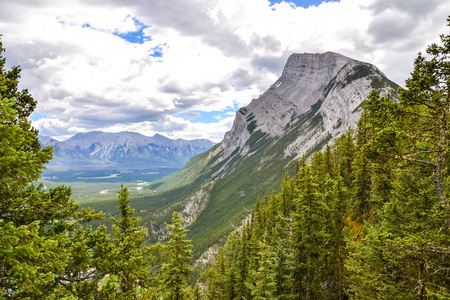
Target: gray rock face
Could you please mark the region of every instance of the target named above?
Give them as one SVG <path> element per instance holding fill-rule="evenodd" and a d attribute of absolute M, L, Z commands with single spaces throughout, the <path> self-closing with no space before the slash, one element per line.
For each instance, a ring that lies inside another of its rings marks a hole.
<path fill-rule="evenodd" d="M 241 155 L 246 155 L 249 149 L 247 142 L 253 133 L 259 130 L 273 138 L 281 137 L 287 133 L 288 129 L 298 121 L 301 116 L 314 110 L 311 120 L 320 121 L 316 124 L 310 124 L 312 129 L 302 135 L 290 145 L 287 145 L 285 155 L 295 152 L 301 155 L 322 140 L 335 137 L 351 126 L 355 125 L 360 116 L 362 103 L 373 89 L 377 88 L 382 94 L 388 93 L 395 94 L 396 85 L 390 81 L 375 67 L 369 64 L 360 62 L 333 52 L 328 52 L 321 54 L 292 54 L 289 58 L 279 79 L 260 97 L 252 100 L 248 106 L 240 109 L 237 113 L 232 129 L 226 133 L 222 146 L 224 151 L 223 160 L 238 150 Z"/>

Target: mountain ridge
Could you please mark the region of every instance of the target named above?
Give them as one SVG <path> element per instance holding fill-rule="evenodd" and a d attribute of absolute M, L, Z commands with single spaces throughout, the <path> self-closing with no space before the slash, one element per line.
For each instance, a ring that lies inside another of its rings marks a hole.
<path fill-rule="evenodd" d="M 41 146 L 53 145 L 54 151 L 54 157 L 47 166 L 44 176 L 55 178 L 58 172 L 65 172 L 65 177 L 70 176 L 69 172 L 76 171 L 100 170 L 104 172 L 121 171 L 149 170 L 154 173 L 162 173 L 166 174 L 180 169 L 191 158 L 211 148 L 215 143 L 204 139 L 190 140 L 173 140 L 161 135 L 155 135 L 150 137 L 134 132 L 123 132 L 113 133 L 98 131 L 79 133 L 65 141 L 60 141 L 44 136 L 39 136 Z"/>
<path fill-rule="evenodd" d="M 195 221 L 184 208 L 182 216 L 190 220 L 188 237 L 194 240 L 195 247 L 194 252 L 197 258 L 208 248 L 216 243 L 232 229 L 231 223 L 237 223 L 248 215 L 248 210 L 253 204 L 258 196 L 270 195 L 272 190 L 279 188 L 279 180 L 286 171 L 293 171 L 296 160 L 303 156 L 310 157 L 315 151 L 323 149 L 329 142 L 347 130 L 349 126 L 355 126 L 362 110 L 362 103 L 374 88 L 382 94 L 390 93 L 395 99 L 398 86 L 373 65 L 355 60 L 333 52 L 291 54 L 279 79 L 269 87 L 267 91 L 236 112 L 236 118 L 230 131 L 226 133 L 223 141 L 199 156 L 192 158 L 185 167 L 168 179 L 157 184 L 160 190 L 185 187 L 186 193 L 177 199 L 170 200 L 174 209 L 197 192 L 208 187 L 207 200 L 200 210 L 192 211 Z M 157 221 L 144 217 L 146 224 L 153 228 L 157 228 Z M 170 212 L 166 206 L 165 211 Z"/>
<path fill-rule="evenodd" d="M 374 88 L 379 89 L 381 93 L 394 92 L 398 86 L 387 78 L 380 70 L 373 65 L 355 60 L 333 52 L 327 52 L 322 54 L 314 53 L 292 54 L 288 59 L 282 74 L 278 80 L 270 86 L 268 90 L 259 97 L 251 101 L 249 105 L 238 110 L 231 130 L 227 132 L 219 147 L 223 150 L 223 155 L 218 161 L 225 160 L 232 155 L 244 156 L 248 154 L 252 145 L 264 136 L 277 140 L 292 129 L 302 116 L 312 113 L 315 118 L 310 121 L 320 123 L 324 130 L 315 138 L 310 138 L 313 134 L 309 132 L 299 136 L 286 150 L 285 155 L 289 155 L 295 152 L 299 153 L 296 158 L 300 157 L 310 149 L 314 148 L 316 144 L 322 143 L 325 145 L 328 140 L 341 134 L 348 126 L 355 125 L 359 118 L 362 107 L 362 102 Z"/>

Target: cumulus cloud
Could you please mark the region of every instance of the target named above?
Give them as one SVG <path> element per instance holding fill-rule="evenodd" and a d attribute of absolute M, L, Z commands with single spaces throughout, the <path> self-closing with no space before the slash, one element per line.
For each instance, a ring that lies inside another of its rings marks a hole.
<path fill-rule="evenodd" d="M 39 103 L 36 111 L 45 116 L 33 124 L 40 129 L 42 134 L 63 138 L 79 132 L 93 130 L 117 131 L 128 130 L 150 135 L 158 133 L 177 138 L 209 138 L 218 142 L 231 127 L 234 115 L 202 121 L 203 112 L 218 112 L 245 105 L 262 93 L 280 76 L 288 56 L 294 52 L 316 52 L 335 51 L 356 59 L 375 64 L 390 78 L 401 85 L 408 76 L 415 56 L 429 44 L 438 40 L 438 35 L 448 31 L 445 25 L 446 14 L 450 9 L 449 1 L 429 0 L 395 1 L 381 0 L 344 0 L 303 8 L 284 1 L 272 5 L 266 0 L 217 0 L 129 1 L 109 0 L 91 1 L 75 0 L 70 2 L 46 0 L 37 2 L 19 0 L 0 2 L 0 30 L 9 66 L 20 64 L 23 69 L 21 87 L 28 88 Z M 184 112 L 189 118 L 175 117 Z"/>

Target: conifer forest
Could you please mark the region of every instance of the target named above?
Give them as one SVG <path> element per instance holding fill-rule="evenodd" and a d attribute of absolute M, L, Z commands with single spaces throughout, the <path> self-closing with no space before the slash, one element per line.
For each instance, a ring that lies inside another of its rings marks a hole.
<path fill-rule="evenodd" d="M 147 244 L 147 231 L 133 214 L 127 188 L 122 186 L 118 193 L 119 218 L 82 208 L 71 199 L 71 188 L 64 186 L 48 189 L 37 183 L 45 165 L 52 157 L 52 147 L 41 148 L 29 117 L 38 103 L 26 90 L 19 90 L 20 66 L 5 71 L 5 58 L 0 57 L 0 296 L 4 299 L 284 299 L 450 299 L 450 35 L 441 35 L 439 44 L 431 44 L 424 54 L 418 54 L 410 77 L 398 91 L 396 97 L 381 96 L 375 89 L 364 103 L 362 115 L 356 128 L 350 128 L 320 151 L 298 161 L 294 171 L 280 178 L 280 191 L 257 198 L 250 215 L 231 233 L 213 261 L 199 276 L 193 276 L 192 243 L 186 237 L 187 232 L 178 213 L 173 213 L 171 224 L 167 224 L 167 242 Z M 112 219 L 111 231 L 104 226 L 90 226 L 90 220 Z M 5 50 L 0 42 L 0 53 Z"/>

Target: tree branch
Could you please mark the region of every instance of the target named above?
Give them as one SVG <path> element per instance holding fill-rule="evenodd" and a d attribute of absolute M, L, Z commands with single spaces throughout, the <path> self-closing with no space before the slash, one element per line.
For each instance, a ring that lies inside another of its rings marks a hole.
<path fill-rule="evenodd" d="M 81 282 L 90 279 L 94 278 L 96 276 L 92 276 L 95 274 L 96 270 L 93 270 L 93 271 L 83 276 L 73 278 L 69 278 L 64 276 L 60 276 L 59 275 L 58 280 L 62 280 L 68 282 Z"/>
<path fill-rule="evenodd" d="M 450 253 L 450 248 L 441 247 L 437 246 L 431 246 L 428 248 L 420 248 L 416 246 L 411 247 L 413 248 L 408 248 L 404 249 L 407 251 L 416 252 L 427 252 L 439 254 L 445 254 L 449 255 Z"/>

